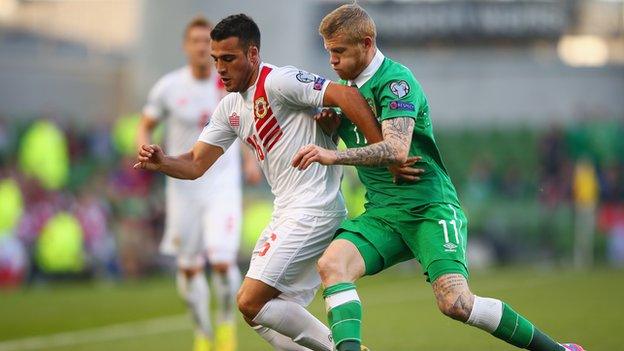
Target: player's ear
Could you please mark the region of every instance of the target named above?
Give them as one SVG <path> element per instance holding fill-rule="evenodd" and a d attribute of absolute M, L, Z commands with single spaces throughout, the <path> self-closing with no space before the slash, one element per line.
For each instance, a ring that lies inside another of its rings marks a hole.
<path fill-rule="evenodd" d="M 374 40 L 372 39 L 373 38 L 368 36 L 363 39 L 363 44 L 365 48 L 366 49 L 367 49 L 371 48 L 374 44 Z"/>
<path fill-rule="evenodd" d="M 247 51 L 248 60 L 252 62 L 254 64 L 256 64 L 260 62 L 259 57 L 259 51 L 257 46 L 251 45 Z"/>

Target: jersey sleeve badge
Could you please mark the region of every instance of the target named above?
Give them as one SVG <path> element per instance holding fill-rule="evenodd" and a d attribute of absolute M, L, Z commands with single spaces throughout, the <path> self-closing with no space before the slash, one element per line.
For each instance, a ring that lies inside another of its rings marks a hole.
<path fill-rule="evenodd" d="M 316 76 L 308 72 L 304 71 L 299 71 L 297 75 L 296 76 L 297 80 L 303 83 L 309 83 L 313 82 L 316 78 Z"/>
<path fill-rule="evenodd" d="M 410 87 L 408 83 L 404 80 L 397 80 L 399 81 L 394 81 L 390 83 L 389 87 L 392 93 L 401 99 L 402 98 L 409 94 L 410 90 Z"/>

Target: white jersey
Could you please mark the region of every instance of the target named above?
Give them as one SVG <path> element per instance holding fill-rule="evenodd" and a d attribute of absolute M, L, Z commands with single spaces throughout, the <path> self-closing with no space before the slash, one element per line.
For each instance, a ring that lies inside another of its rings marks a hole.
<path fill-rule="evenodd" d="M 298 150 L 305 145 L 314 144 L 330 149 L 336 149 L 336 144 L 321 129 L 312 117 L 322 105 L 323 96 L 329 82 L 324 79 L 290 66 L 280 68 L 262 63 L 258 80 L 245 93 L 232 93 L 223 98 L 214 112 L 210 124 L 205 127 L 199 138 L 203 142 L 221 147 L 226 151 L 237 137 L 253 149 L 275 197 L 274 206 L 274 215 L 283 211 L 302 210 L 311 215 L 330 216 L 344 216 L 346 212 L 340 190 L 340 182 L 342 174 L 341 166 L 324 166 L 314 162 L 305 172 L 291 166 L 292 159 Z M 258 97 L 257 91 L 266 91 Z M 267 77 L 262 85 L 263 74 Z"/>
<path fill-rule="evenodd" d="M 166 75 L 157 82 L 149 94 L 148 101 L 143 110 L 144 115 L 159 120 L 166 120 L 164 146 L 166 154 L 177 155 L 188 152 L 192 148 L 205 125 L 209 123 L 216 108 L 224 93 L 221 87 L 218 75 L 213 72 L 208 79 L 202 80 L 194 79 L 190 67 L 186 66 L 176 70 Z M 183 180 L 167 177 L 167 185 L 169 191 L 180 192 L 189 196 L 204 196 L 218 190 L 225 191 L 229 189 L 241 187 L 240 145 L 237 143 L 220 158 L 216 164 L 201 177 L 194 181 Z"/>

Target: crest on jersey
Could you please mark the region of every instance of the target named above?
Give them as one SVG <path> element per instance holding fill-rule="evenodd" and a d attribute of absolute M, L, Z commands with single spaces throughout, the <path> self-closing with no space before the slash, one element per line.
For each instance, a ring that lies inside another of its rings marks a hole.
<path fill-rule="evenodd" d="M 233 127 L 239 127 L 240 125 L 240 116 L 235 112 L 233 112 L 228 118 L 229 124 Z"/>
<path fill-rule="evenodd" d="M 391 92 L 399 98 L 403 98 L 404 97 L 410 92 L 410 88 L 409 84 L 405 81 L 403 80 L 399 80 L 401 81 L 393 81 L 389 86 Z"/>
<path fill-rule="evenodd" d="M 254 110 L 256 118 L 261 119 L 265 117 L 268 111 L 268 104 L 264 97 L 260 96 L 262 97 L 257 98 L 254 103 Z"/>
<path fill-rule="evenodd" d="M 303 83 L 308 83 L 313 82 L 316 78 L 314 75 L 308 72 L 304 71 L 299 71 L 299 72 L 296 76 L 297 80 L 298 80 Z"/>

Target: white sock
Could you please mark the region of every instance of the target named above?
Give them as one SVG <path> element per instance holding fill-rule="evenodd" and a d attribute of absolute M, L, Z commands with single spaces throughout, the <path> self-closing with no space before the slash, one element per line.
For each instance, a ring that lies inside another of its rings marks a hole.
<path fill-rule="evenodd" d="M 254 319 L 253 322 L 264 326 L 274 330 L 281 334 L 291 338 L 293 341 L 314 351 L 331 351 L 333 348 L 333 343 L 331 337 L 331 331 L 321 322 L 300 305 L 293 302 L 280 299 L 273 299 L 266 303 Z"/>
<path fill-rule="evenodd" d="M 292 339 L 264 326 L 259 325 L 252 328 L 257 332 L 257 333 L 278 351 L 307 351 L 310 350 L 294 342 Z"/>
<path fill-rule="evenodd" d="M 177 273 L 176 280 L 179 294 L 187 304 L 193 318 L 197 331 L 208 337 L 212 337 L 212 327 L 210 321 L 208 308 L 209 294 L 208 285 L 203 271 L 200 271 L 188 279 L 184 273 L 180 272 Z"/>
<path fill-rule="evenodd" d="M 483 298 L 475 295 L 473 307 L 469 318 L 466 322 L 466 324 L 477 327 L 490 333 L 494 332 L 498 327 L 502 318 L 503 309 L 503 305 L 500 300 L 489 298 Z"/>
<path fill-rule="evenodd" d="M 215 298 L 217 306 L 217 318 L 216 316 L 217 325 L 224 324 L 231 324 L 235 323 L 235 311 L 236 295 L 241 283 L 241 277 L 238 265 L 234 264 L 229 266 L 226 274 L 221 274 L 215 271 L 212 272 L 211 283 L 215 293 Z"/>

